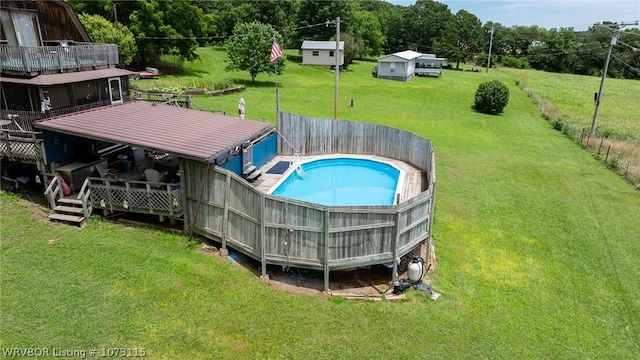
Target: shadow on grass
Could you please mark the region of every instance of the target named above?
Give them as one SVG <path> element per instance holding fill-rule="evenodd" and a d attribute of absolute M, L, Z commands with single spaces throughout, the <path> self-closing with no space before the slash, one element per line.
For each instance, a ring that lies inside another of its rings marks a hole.
<path fill-rule="evenodd" d="M 188 68 L 190 69 L 184 69 L 180 72 L 175 75 L 183 76 L 187 76 L 202 77 L 209 75 L 209 72 L 203 70 L 199 70 L 192 68 Z"/>
<path fill-rule="evenodd" d="M 249 80 L 241 78 L 231 78 L 231 82 L 232 81 L 236 84 L 240 85 L 244 85 L 248 88 L 275 88 L 276 83 L 275 79 L 271 80 L 257 80 L 253 82 Z M 282 87 L 282 85 L 279 81 L 277 86 Z"/>
<path fill-rule="evenodd" d="M 287 54 L 286 59 L 287 62 L 290 62 L 298 64 L 302 62 L 302 56 L 300 55 L 291 55 Z"/>

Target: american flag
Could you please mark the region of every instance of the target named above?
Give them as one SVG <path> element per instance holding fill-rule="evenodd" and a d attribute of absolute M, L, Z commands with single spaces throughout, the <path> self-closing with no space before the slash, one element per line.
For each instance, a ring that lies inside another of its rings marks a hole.
<path fill-rule="evenodd" d="M 278 58 L 282 57 L 283 55 L 282 51 L 278 42 L 274 39 L 271 51 L 270 60 L 272 63 L 276 62 Z"/>

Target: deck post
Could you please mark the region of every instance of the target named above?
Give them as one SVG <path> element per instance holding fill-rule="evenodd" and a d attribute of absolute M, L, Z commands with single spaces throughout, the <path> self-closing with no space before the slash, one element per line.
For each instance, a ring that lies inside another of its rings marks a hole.
<path fill-rule="evenodd" d="M 431 151 L 431 158 L 429 179 L 430 179 L 429 187 L 429 191 L 431 192 L 429 208 L 429 219 L 427 225 L 427 235 L 428 233 L 427 242 L 427 250 L 426 254 L 427 258 L 426 260 L 430 265 L 431 257 L 432 231 L 434 212 L 436 184 L 435 161 L 435 156 L 433 151 Z"/>
<path fill-rule="evenodd" d="M 324 291 L 326 292 L 330 291 L 329 286 L 329 257 L 330 253 L 329 248 L 330 231 L 329 233 L 330 227 L 330 210 L 327 208 L 324 215 L 324 227 L 323 231 L 324 231 L 323 237 L 324 241 L 324 262 L 323 266 L 324 278 Z"/>
<path fill-rule="evenodd" d="M 261 193 L 260 198 L 261 205 L 260 208 L 260 233 L 261 255 L 261 265 L 262 269 L 260 278 L 263 280 L 268 280 L 269 278 L 266 271 L 266 243 L 265 239 L 266 235 L 266 216 L 265 212 L 266 206 L 266 197 L 264 193 Z"/>
<path fill-rule="evenodd" d="M 398 209 L 395 214 L 395 226 L 394 235 L 392 239 L 392 282 L 396 283 L 398 276 L 398 265 L 399 265 L 397 260 L 398 256 L 398 248 L 397 246 L 400 233 L 399 223 L 400 217 L 400 212 Z"/>
<path fill-rule="evenodd" d="M 226 246 L 226 241 L 228 234 L 229 209 L 230 192 L 231 182 L 231 177 L 229 174 L 225 174 L 226 176 L 225 182 L 224 197 L 223 219 L 222 226 L 222 240 L 222 245 L 220 251 L 220 255 L 224 256 L 228 255 L 227 244 Z"/>

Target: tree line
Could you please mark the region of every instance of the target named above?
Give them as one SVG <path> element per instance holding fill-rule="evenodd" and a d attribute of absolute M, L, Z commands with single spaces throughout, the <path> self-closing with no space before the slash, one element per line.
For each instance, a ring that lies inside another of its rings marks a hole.
<path fill-rule="evenodd" d="M 436 54 L 447 59 L 448 63 L 457 68 L 463 63 L 472 63 L 485 67 L 491 41 L 491 64 L 496 65 L 589 75 L 601 75 L 615 27 L 613 23 L 595 24 L 586 31 L 576 31 L 572 28 L 548 29 L 536 26 L 518 26 L 508 27 L 490 22 L 483 24 L 478 17 L 463 9 L 453 14 L 446 4 L 431 0 L 418 0 L 410 6 L 396 5 L 380 0 L 359 1 L 355 0 L 277 0 L 255 1 L 238 0 L 218 1 L 196 0 L 114 0 L 80 1 L 69 1 L 82 17 L 84 25 L 90 29 L 94 41 L 106 41 L 119 44 L 124 66 L 134 61 L 138 66 L 156 62 L 163 55 L 175 55 L 184 60 L 197 59 L 196 47 L 211 45 L 227 45 L 234 36 L 234 27 L 244 23 L 260 23 L 270 26 L 282 41 L 283 48 L 299 49 L 303 40 L 332 40 L 335 36 L 335 19 L 340 16 L 341 40 L 345 41 L 345 60 L 347 64 L 356 59 L 370 58 L 405 50 Z M 640 28 L 619 30 L 619 38 L 613 49 L 608 75 L 617 78 L 640 79 Z"/>

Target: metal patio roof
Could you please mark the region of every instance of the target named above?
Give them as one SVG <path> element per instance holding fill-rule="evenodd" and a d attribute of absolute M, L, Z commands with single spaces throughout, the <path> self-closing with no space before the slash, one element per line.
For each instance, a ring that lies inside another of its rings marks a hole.
<path fill-rule="evenodd" d="M 301 49 L 306 50 L 336 50 L 336 41 L 316 41 L 304 40 Z M 344 41 L 339 41 L 339 49 L 344 51 Z"/>
<path fill-rule="evenodd" d="M 47 119 L 35 124 L 36 128 L 104 141 L 142 147 L 152 150 L 157 150 L 199 160 L 206 160 L 219 157 L 231 149 L 270 131 L 274 128 L 270 123 L 236 118 L 229 116 L 203 111 L 182 108 L 172 105 L 160 104 L 144 101 L 134 101 L 119 105 L 113 105 Z"/>
<path fill-rule="evenodd" d="M 45 86 L 78 82 L 99 79 L 129 75 L 135 74 L 135 72 L 117 68 L 108 68 L 104 69 L 73 72 L 45 75 L 40 75 L 30 78 L 0 76 L 0 82 L 10 83 L 14 83 Z"/>

